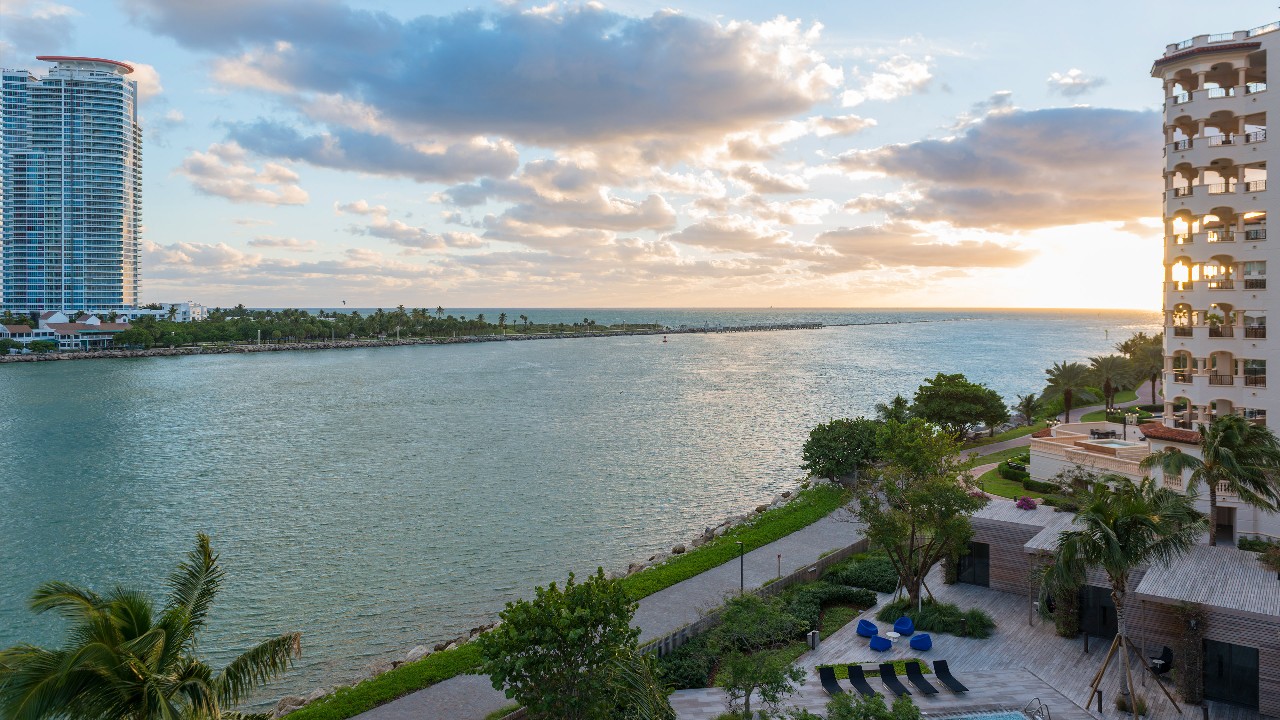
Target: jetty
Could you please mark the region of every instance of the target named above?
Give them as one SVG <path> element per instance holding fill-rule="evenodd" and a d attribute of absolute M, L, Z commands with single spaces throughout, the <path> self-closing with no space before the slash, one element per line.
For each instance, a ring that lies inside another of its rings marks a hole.
<path fill-rule="evenodd" d="M 196 345 L 142 349 L 113 348 L 101 350 L 0 355 L 0 364 L 9 363 L 99 359 L 115 359 L 271 352 L 350 349 L 497 342 L 640 336 L 809 330 L 821 329 L 825 325 L 817 322 L 801 323 L 754 324 L 729 326 L 716 325 L 589 331 L 525 333 L 516 332 L 461 336 L 391 339 L 353 339 L 300 342 L 235 343 L 204 343 Z"/>

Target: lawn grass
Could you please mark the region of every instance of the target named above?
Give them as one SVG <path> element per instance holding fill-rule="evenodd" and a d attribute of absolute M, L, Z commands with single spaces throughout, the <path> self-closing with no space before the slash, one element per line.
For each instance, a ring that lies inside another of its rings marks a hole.
<path fill-rule="evenodd" d="M 344 720 L 417 690 L 458 675 L 476 671 L 481 665 L 481 655 L 477 643 L 467 643 L 454 649 L 435 653 L 413 663 L 408 663 L 355 686 L 339 690 L 288 715 L 291 720 Z"/>
<path fill-rule="evenodd" d="M 863 666 L 864 677 L 879 677 L 880 673 L 878 667 L 881 661 L 877 660 L 867 660 L 833 665 L 818 665 L 817 668 L 826 667 L 832 667 L 836 678 L 842 680 L 848 680 L 848 664 Z M 901 659 L 892 661 L 896 675 L 905 676 L 907 662 L 918 662 L 921 666 L 923 674 L 932 674 L 932 671 L 926 661 L 915 658 Z"/>
<path fill-rule="evenodd" d="M 485 720 L 500 720 L 506 716 L 516 711 L 521 706 L 517 703 L 512 703 L 504 707 L 489 713 L 485 718 Z"/>
<path fill-rule="evenodd" d="M 970 469 L 982 465 L 1004 461 L 1019 455 L 1026 454 L 1029 450 L 1029 446 L 1020 446 L 998 451 L 985 455 L 979 455 L 971 458 L 965 465 L 966 469 Z"/>
<path fill-rule="evenodd" d="M 633 599 L 638 600 L 713 568 L 735 559 L 739 553 L 737 541 L 743 542 L 745 551 L 751 551 L 817 522 L 848 502 L 851 496 L 850 491 L 839 486 L 824 484 L 801 491 L 798 497 L 784 506 L 765 512 L 749 523 L 731 529 L 722 536 L 684 554 L 672 557 L 665 563 L 624 578 L 619 581 Z M 854 539 L 854 531 L 851 525 L 850 542 Z"/>
<path fill-rule="evenodd" d="M 832 634 L 846 625 L 859 615 L 861 610 L 853 606 L 839 605 L 824 608 L 820 629 L 820 638 L 824 640 Z"/>
<path fill-rule="evenodd" d="M 1047 423 L 1042 420 L 1032 425 L 1019 427 L 997 434 L 992 437 L 985 437 L 979 440 L 967 443 L 963 446 L 965 450 L 973 449 L 1003 441 L 1010 440 L 1025 436 L 1045 428 Z"/>
<path fill-rule="evenodd" d="M 1029 494 L 1022 483 L 1004 478 L 999 476 L 998 469 L 993 468 L 982 475 L 978 480 L 980 488 L 987 493 L 1015 500 Z"/>
<path fill-rule="evenodd" d="M 738 554 L 737 541 L 743 541 L 746 552 L 761 547 L 818 521 L 849 501 L 851 492 L 839 486 L 823 484 L 800 491 L 797 497 L 785 505 L 761 514 L 750 523 L 736 527 L 703 546 L 672 558 L 664 564 L 619 580 L 634 600 L 638 600 L 736 558 Z M 453 650 L 436 653 L 416 662 L 404 665 L 353 687 L 341 690 L 288 715 L 291 720 L 344 720 L 402 696 L 450 678 L 478 670 L 481 663 L 479 648 L 475 643 L 467 643 Z M 806 643 L 798 642 L 777 652 L 794 652 L 797 658 L 808 648 Z"/>

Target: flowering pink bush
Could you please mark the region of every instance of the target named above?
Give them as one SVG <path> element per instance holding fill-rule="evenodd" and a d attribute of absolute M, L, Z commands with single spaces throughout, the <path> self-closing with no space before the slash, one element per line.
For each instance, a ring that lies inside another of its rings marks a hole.
<path fill-rule="evenodd" d="M 1016 503 L 1016 507 L 1023 510 L 1036 510 L 1037 504 L 1035 500 L 1027 496 L 1021 496 Z"/>

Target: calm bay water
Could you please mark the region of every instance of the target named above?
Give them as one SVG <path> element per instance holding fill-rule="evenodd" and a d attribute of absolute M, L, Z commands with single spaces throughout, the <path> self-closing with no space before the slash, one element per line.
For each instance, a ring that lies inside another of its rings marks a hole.
<path fill-rule="evenodd" d="M 40 582 L 56 578 L 106 589 L 115 583 L 155 590 L 201 530 L 209 533 L 229 572 L 205 648 L 218 658 L 286 629 L 304 632 L 304 658 L 275 694 L 347 680 L 377 659 L 399 657 L 413 645 L 438 642 L 491 619 L 505 602 L 574 570 L 622 568 L 795 485 L 807 428 L 832 417 L 869 414 L 874 403 L 910 391 L 937 371 L 962 372 L 1006 396 L 1040 390 L 1049 364 L 1103 353 L 1136 330 L 1158 331 L 1158 312 L 1124 312 L 507 310 L 539 321 L 662 322 L 672 326 L 815 320 L 831 323 L 930 321 L 768 333 L 591 339 L 300 353 L 0 365 L 0 644 L 57 642 L 57 622 L 25 611 L 25 599 Z"/>

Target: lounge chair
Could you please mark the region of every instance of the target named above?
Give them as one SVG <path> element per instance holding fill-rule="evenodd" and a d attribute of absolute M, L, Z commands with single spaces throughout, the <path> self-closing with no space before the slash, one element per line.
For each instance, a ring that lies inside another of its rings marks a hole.
<path fill-rule="evenodd" d="M 933 665 L 936 678 L 943 684 L 955 693 L 961 693 L 968 692 L 968 688 L 957 680 L 951 673 L 946 660 L 936 660 Z"/>
<path fill-rule="evenodd" d="M 909 644 L 912 649 L 923 652 L 932 649 L 932 641 L 930 635 L 927 633 L 921 633 L 912 637 Z"/>
<path fill-rule="evenodd" d="M 881 663 L 879 666 L 881 681 L 890 692 L 896 696 L 911 695 L 910 691 L 900 682 L 896 674 L 894 667 L 891 663 Z"/>
<path fill-rule="evenodd" d="M 859 620 L 856 631 L 858 635 L 865 637 L 874 637 L 878 635 L 878 629 L 876 625 L 864 619 L 865 620 Z"/>
<path fill-rule="evenodd" d="M 892 648 L 893 644 L 889 639 L 879 636 L 875 636 L 870 639 L 869 647 L 872 651 L 881 652 L 887 651 Z"/>
<path fill-rule="evenodd" d="M 861 665 L 849 665 L 847 668 L 849 681 L 852 685 L 861 695 L 869 697 L 880 695 L 870 685 L 867 680 Z"/>
<path fill-rule="evenodd" d="M 820 667 L 818 670 L 820 681 L 825 690 L 832 696 L 843 694 L 844 690 L 839 685 L 834 673 L 834 668 L 830 667 Z"/>
<path fill-rule="evenodd" d="M 922 692 L 926 694 L 937 694 L 938 690 L 924 678 L 922 667 L 918 661 L 908 661 L 905 665 L 907 679 Z"/>
<path fill-rule="evenodd" d="M 914 624 L 910 617 L 904 616 L 898 619 L 894 624 L 893 629 L 902 636 L 911 636 L 914 632 Z"/>
<path fill-rule="evenodd" d="M 1159 676 L 1169 672 L 1173 666 L 1173 654 L 1170 646 L 1164 646 L 1160 656 L 1148 658 L 1151 662 L 1151 669 L 1154 675 Z"/>

